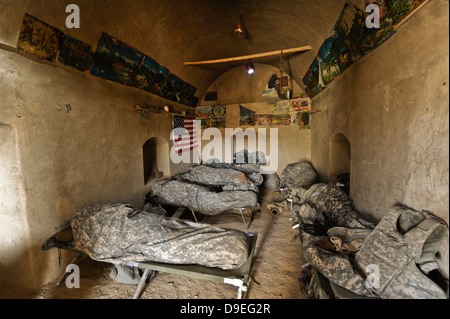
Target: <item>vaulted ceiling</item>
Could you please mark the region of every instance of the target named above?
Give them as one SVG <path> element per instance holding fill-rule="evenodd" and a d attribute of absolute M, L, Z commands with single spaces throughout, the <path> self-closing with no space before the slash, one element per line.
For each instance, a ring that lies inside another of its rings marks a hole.
<path fill-rule="evenodd" d="M 102 32 L 107 33 L 148 55 L 197 88 L 200 97 L 213 81 L 224 72 L 239 65 L 244 65 L 245 61 L 199 66 L 186 66 L 182 63 L 239 56 L 310 45 L 313 50 L 285 55 L 284 63 L 285 71 L 290 74 L 298 84 L 302 85 L 301 79 L 312 62 L 320 46 L 332 29 L 346 0 L 145 0 L 2 0 L 3 13 L 8 21 L 9 29 L 14 31 L 8 42 L 17 41 L 23 14 L 26 12 L 91 45 L 95 48 Z M 72 2 L 80 7 L 81 28 L 77 29 L 66 29 L 65 22 L 67 15 L 64 8 Z M 280 67 L 280 55 L 271 57 L 261 58 L 255 61 Z M 245 31 L 240 37 L 235 33 L 235 29 L 241 23 Z M 0 40 L 6 36 L 0 32 Z"/>

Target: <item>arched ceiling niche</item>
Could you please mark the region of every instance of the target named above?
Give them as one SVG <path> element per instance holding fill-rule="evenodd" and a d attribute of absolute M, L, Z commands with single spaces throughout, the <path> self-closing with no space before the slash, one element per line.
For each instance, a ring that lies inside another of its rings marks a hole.
<path fill-rule="evenodd" d="M 204 101 L 202 96 L 199 104 L 203 105 L 218 104 L 222 104 L 226 105 L 233 104 L 245 103 L 266 102 L 262 94 L 267 83 L 272 75 L 275 74 L 280 75 L 279 67 L 268 64 L 258 63 L 254 63 L 255 73 L 252 75 L 247 75 L 245 65 L 240 65 L 228 70 L 224 72 L 208 86 L 206 92 L 217 92 L 218 100 L 213 102 Z M 294 94 L 303 93 L 302 89 L 291 76 L 288 72 L 283 73 L 288 76 L 290 80 L 289 86 L 293 91 Z"/>

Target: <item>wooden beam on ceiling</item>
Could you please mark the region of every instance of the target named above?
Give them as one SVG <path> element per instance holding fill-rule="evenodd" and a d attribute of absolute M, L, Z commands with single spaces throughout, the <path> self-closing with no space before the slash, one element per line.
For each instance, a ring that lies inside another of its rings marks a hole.
<path fill-rule="evenodd" d="M 293 53 L 311 50 L 313 48 L 310 46 L 302 46 L 304 47 L 300 47 L 283 50 L 279 50 L 262 53 L 250 55 L 228 58 L 213 60 L 193 62 L 184 62 L 184 65 L 192 66 L 193 65 L 199 65 L 230 62 L 234 61 L 247 60 L 259 58 L 276 55 L 281 54 Z"/>

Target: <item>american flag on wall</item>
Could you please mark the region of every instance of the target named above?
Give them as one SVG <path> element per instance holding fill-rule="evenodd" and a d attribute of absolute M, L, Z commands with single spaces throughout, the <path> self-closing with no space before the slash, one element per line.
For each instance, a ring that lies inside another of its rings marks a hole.
<path fill-rule="evenodd" d="M 177 153 L 181 153 L 185 151 L 189 151 L 194 149 L 198 147 L 196 127 L 195 118 L 191 117 L 177 116 L 173 116 L 173 123 L 174 145 L 175 150 Z"/>

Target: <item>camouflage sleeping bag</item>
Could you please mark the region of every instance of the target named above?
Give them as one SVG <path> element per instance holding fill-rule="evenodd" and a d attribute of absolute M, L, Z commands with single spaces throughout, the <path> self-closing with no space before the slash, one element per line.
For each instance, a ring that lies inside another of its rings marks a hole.
<path fill-rule="evenodd" d="M 90 206 L 80 210 L 71 220 L 71 226 L 73 234 L 73 247 L 87 254 L 94 260 L 116 264 L 124 264 L 128 262 L 157 262 L 175 264 L 193 264 L 211 267 L 218 267 L 225 270 L 237 268 L 245 262 L 249 253 L 249 238 L 247 234 L 241 231 L 221 228 L 205 224 L 200 224 L 188 221 L 173 219 L 149 212 L 136 209 L 127 204 L 117 203 L 109 203 Z"/>
<path fill-rule="evenodd" d="M 223 186 L 223 190 L 250 190 L 258 192 L 258 185 L 248 178 L 244 172 L 235 169 L 225 168 L 216 168 L 206 165 L 199 165 L 193 167 L 186 173 L 181 176 L 181 180 L 183 180 L 202 185 Z"/>
<path fill-rule="evenodd" d="M 306 161 L 301 161 L 294 163 L 288 164 L 281 174 L 281 180 L 284 186 L 291 188 L 303 188 L 308 189 L 312 185 L 318 181 L 318 174 L 310 163 Z"/>
<path fill-rule="evenodd" d="M 152 194 L 158 197 L 158 202 L 164 205 L 169 205 L 181 207 L 186 207 L 196 212 L 206 215 L 217 215 L 226 211 L 237 208 L 254 207 L 257 205 L 257 193 L 252 191 L 227 191 L 215 192 L 204 186 L 178 180 L 157 180 L 152 183 L 150 190 Z"/>

